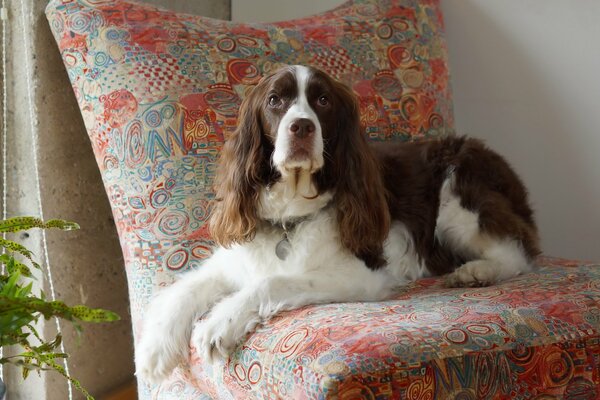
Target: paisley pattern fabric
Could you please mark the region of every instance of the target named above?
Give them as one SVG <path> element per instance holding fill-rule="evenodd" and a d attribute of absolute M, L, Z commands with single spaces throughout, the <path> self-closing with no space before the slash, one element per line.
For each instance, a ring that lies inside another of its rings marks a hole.
<path fill-rule="evenodd" d="M 261 76 L 284 64 L 314 64 L 351 86 L 359 97 L 365 133 L 371 140 L 406 140 L 450 134 L 453 123 L 441 13 L 436 0 L 352 0 L 329 12 L 309 18 L 272 24 L 242 24 L 174 13 L 126 1 L 106 0 L 51 0 L 46 11 L 83 116 L 112 207 L 125 258 L 136 340 L 145 305 L 158 287 L 170 284 L 177 273 L 198 267 L 211 252 L 212 243 L 205 222 L 209 214 L 215 163 L 224 141 L 235 128 L 237 112 L 242 98 Z M 399 398 L 418 399 L 535 398 L 599 398 L 599 269 L 595 266 L 544 258 L 539 271 L 492 288 L 463 290 L 443 288 L 439 279 L 425 279 L 406 288 L 396 299 L 379 303 L 334 304 L 308 307 L 280 315 L 249 337 L 226 364 L 205 365 L 192 350 L 192 369 L 177 371 L 171 381 L 155 388 L 140 383 L 140 398 L 170 399 L 378 399 Z"/>
<path fill-rule="evenodd" d="M 215 399 L 430 399 L 600 399 L 600 264 L 581 264 L 568 260 L 541 258 L 539 270 L 492 287 L 469 289 L 450 289 L 443 287 L 442 278 L 423 279 L 405 288 L 393 300 L 371 303 L 348 303 L 312 306 L 281 314 L 254 332 L 228 361 L 207 365 L 193 353 L 193 368 L 177 375 L 176 380 L 187 379 L 195 383 L 198 392 Z M 159 389 L 171 393 L 179 383 L 166 383 Z"/>
<path fill-rule="evenodd" d="M 235 128 L 241 99 L 262 76 L 285 64 L 307 64 L 321 68 L 352 87 L 360 98 L 365 134 L 373 140 L 403 140 L 444 135 L 452 131 L 452 116 L 445 43 L 437 0 L 352 0 L 329 12 L 309 18 L 272 24 L 244 24 L 170 12 L 146 5 L 114 0 L 51 0 L 46 12 L 80 107 L 113 211 L 123 250 L 130 289 L 132 318 L 136 335 L 144 308 L 157 286 L 170 284 L 178 272 L 196 268 L 211 254 L 211 242 L 206 223 L 213 194 L 212 187 L 216 160 L 223 143 Z"/>

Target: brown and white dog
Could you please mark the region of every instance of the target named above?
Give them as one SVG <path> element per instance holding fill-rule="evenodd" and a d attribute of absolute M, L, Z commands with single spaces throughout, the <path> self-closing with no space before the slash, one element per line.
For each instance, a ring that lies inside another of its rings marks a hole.
<path fill-rule="evenodd" d="M 136 355 L 137 370 L 142 379 L 153 382 L 164 380 L 178 364 L 187 361 L 190 341 L 207 360 L 228 356 L 245 335 L 277 312 L 315 303 L 382 300 L 391 296 L 398 287 L 425 276 L 446 274 L 450 286 L 477 286 L 493 284 L 529 270 L 538 251 L 537 233 L 523 184 L 504 159 L 476 140 L 461 137 L 414 143 L 367 144 L 360 126 L 357 102 L 350 90 L 316 69 L 293 65 L 264 78 L 243 102 L 237 130 L 224 147 L 216 180 L 217 199 L 210 223 L 212 236 L 221 245 L 199 270 L 187 273 L 178 282 L 160 292 L 148 309 Z"/>

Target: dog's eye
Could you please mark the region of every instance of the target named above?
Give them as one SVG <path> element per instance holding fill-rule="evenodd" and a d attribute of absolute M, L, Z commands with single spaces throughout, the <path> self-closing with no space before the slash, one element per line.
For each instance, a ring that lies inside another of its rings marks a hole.
<path fill-rule="evenodd" d="M 329 98 L 327 96 L 323 95 L 319 97 L 318 102 L 319 105 L 325 107 L 325 106 L 329 105 Z"/>
<path fill-rule="evenodd" d="M 281 103 L 281 99 L 279 96 L 275 95 L 271 95 L 268 100 L 268 102 L 269 106 L 274 107 L 276 107 L 280 105 Z"/>

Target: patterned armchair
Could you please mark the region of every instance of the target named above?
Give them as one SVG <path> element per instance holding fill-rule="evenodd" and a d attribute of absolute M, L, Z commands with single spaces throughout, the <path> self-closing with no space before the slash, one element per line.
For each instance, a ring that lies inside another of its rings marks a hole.
<path fill-rule="evenodd" d="M 51 0 L 46 12 L 80 107 L 112 207 L 123 250 L 130 289 L 134 336 L 139 339 L 144 308 L 154 292 L 171 283 L 179 272 L 202 267 L 202 262 L 211 252 L 212 242 L 205 223 L 210 211 L 214 165 L 222 145 L 235 126 L 238 106 L 245 93 L 261 76 L 283 64 L 308 64 L 317 66 L 350 85 L 359 97 L 365 133 L 371 140 L 415 140 L 452 134 L 452 111 L 442 17 L 437 0 L 352 0 L 333 10 L 314 17 L 272 24 L 241 24 L 170 12 L 126 1 Z M 247 338 L 228 361 L 208 365 L 190 349 L 190 367 L 175 371 L 170 381 L 154 388 L 140 381 L 140 398 L 179 399 L 359 399 L 600 398 L 600 269 L 594 264 L 542 257 L 537 271 L 490 288 L 445 289 L 439 278 L 423 279 L 407 287 L 392 300 L 375 303 L 351 303 L 311 306 L 279 315 Z"/>

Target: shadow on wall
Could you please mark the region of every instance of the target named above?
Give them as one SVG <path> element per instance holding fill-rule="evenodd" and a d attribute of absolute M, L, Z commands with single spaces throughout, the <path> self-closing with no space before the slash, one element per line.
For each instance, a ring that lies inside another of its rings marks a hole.
<path fill-rule="evenodd" d="M 529 189 L 541 234 L 543 251 L 551 255 L 584 259 L 600 259 L 600 159 L 595 155 L 600 147 L 600 113 L 586 113 L 584 109 L 593 104 L 600 105 L 600 85 L 592 72 L 594 62 L 600 65 L 600 56 L 582 41 L 579 32 L 592 32 L 599 29 L 591 25 L 576 25 L 584 22 L 580 15 L 589 11 L 583 4 L 574 12 L 561 13 L 560 9 L 574 6 L 551 1 L 487 2 L 483 0 L 444 0 L 443 7 L 445 15 L 455 104 L 457 131 L 481 138 L 511 161 Z M 576 63 L 576 55 L 581 55 L 580 64 Z M 562 20 L 561 15 L 571 16 Z"/>

